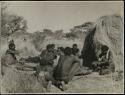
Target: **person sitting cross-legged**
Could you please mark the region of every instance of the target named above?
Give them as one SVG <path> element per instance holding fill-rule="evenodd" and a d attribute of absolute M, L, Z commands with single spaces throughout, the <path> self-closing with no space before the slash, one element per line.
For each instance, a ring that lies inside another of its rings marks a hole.
<path fill-rule="evenodd" d="M 96 71 L 99 72 L 100 75 L 108 74 L 112 72 L 115 72 L 115 65 L 113 61 L 113 55 L 111 51 L 110 51 L 108 46 L 104 45 L 101 47 L 101 54 L 99 56 L 98 61 L 94 61 L 92 64 L 95 72 Z"/>
<path fill-rule="evenodd" d="M 83 68 L 80 68 L 80 61 L 78 57 L 79 56 L 76 56 L 72 55 L 72 49 L 70 47 L 66 47 L 64 50 L 64 55 L 61 55 L 60 57 L 57 65 L 54 69 L 53 74 L 48 73 L 48 75 L 46 75 L 46 78 L 49 82 L 49 80 L 52 81 L 53 84 L 62 90 L 66 90 L 65 85 L 66 83 L 67 85 L 69 81 L 71 81 L 74 76 L 81 73 L 84 75 L 84 71 L 83 73 L 81 69 Z"/>

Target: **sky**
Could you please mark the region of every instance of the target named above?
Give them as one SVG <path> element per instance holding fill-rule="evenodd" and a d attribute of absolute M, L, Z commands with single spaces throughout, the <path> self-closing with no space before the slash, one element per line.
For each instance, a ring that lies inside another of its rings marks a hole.
<path fill-rule="evenodd" d="M 68 29 L 70 29 L 77 25 L 80 25 L 87 21 L 96 21 L 97 18 L 104 15 L 116 14 L 120 14 L 123 15 L 123 9 L 124 5 L 123 2 L 119 2 L 117 1 L 113 2 L 100 1 L 102 2 L 97 1 L 89 2 L 91 1 L 77 2 L 44 2 L 33 2 L 33 1 L 28 2 L 24 1 L 20 2 L 14 1 L 16 2 L 8 2 L 9 4 L 8 10 L 11 12 L 16 13 L 16 14 L 24 17 L 28 22 L 28 32 L 42 31 L 44 28 L 51 29 L 54 31 L 56 30 L 63 29 L 65 33 L 66 32 L 70 30 Z"/>

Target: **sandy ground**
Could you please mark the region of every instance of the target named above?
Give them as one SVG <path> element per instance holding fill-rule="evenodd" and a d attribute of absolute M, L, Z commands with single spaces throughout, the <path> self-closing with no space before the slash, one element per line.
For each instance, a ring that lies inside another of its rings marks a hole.
<path fill-rule="evenodd" d="M 3 80 L 3 82 L 7 82 L 7 84 L 5 83 L 4 87 L 9 90 L 10 90 L 10 93 L 15 92 L 13 93 L 17 93 L 17 91 L 14 92 L 14 91 L 11 92 L 12 89 L 18 90 L 18 92 L 23 93 L 29 93 L 31 89 L 33 91 L 35 91 L 32 93 L 123 93 L 123 79 L 116 81 L 113 79 L 113 75 L 112 74 L 100 76 L 97 72 L 94 72 L 88 75 L 80 76 L 75 76 L 66 86 L 67 90 L 63 91 L 62 91 L 56 87 L 52 85 L 51 88 L 50 92 L 47 92 L 42 88 L 43 86 L 41 82 L 39 83 L 40 82 L 35 82 L 36 79 L 32 76 L 33 77 L 29 76 L 33 73 L 27 72 L 25 72 L 25 75 L 23 71 L 20 71 L 20 74 L 18 73 L 14 73 L 10 71 L 9 70 L 10 74 L 6 76 L 5 80 Z M 29 91 L 26 91 L 22 90 L 20 86 L 20 82 L 22 81 L 21 85 L 22 84 L 24 80 L 25 85 L 21 87 L 29 87 L 29 89 L 25 88 Z M 2 89 L 4 93 L 5 93 L 4 89 Z M 19 87 L 20 88 L 15 88 L 15 87 Z M 22 92 L 20 91 L 24 91 L 25 92 Z M 19 74 L 17 75 L 14 74 Z M 8 87 L 5 86 L 10 86 Z M 19 75 L 21 74 L 21 76 Z M 35 86 L 35 90 L 34 88 Z M 8 76 L 10 77 L 7 77 Z M 20 79 L 21 77 L 21 80 Z"/>
<path fill-rule="evenodd" d="M 97 75 L 99 74 L 95 72 L 89 75 L 83 76 L 75 76 L 71 82 L 70 81 L 68 85 L 66 85 L 67 89 L 66 91 L 61 91 L 53 86 L 52 86 L 50 94 L 51 93 L 123 93 L 123 80 L 119 81 L 113 81 L 112 76 L 113 75 L 107 75 L 103 76 Z"/>

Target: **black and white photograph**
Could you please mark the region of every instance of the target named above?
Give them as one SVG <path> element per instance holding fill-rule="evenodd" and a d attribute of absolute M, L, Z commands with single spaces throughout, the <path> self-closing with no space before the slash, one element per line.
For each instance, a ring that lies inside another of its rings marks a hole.
<path fill-rule="evenodd" d="M 0 64 L 1 77 L 0 88 L 1 86 L 0 94 L 29 94 L 31 93 L 36 94 L 66 94 L 64 93 L 71 94 L 124 94 L 124 1 L 0 1 L 0 58 Z"/>

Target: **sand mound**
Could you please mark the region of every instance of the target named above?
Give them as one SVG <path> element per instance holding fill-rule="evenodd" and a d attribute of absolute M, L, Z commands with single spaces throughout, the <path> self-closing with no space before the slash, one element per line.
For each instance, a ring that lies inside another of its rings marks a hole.
<path fill-rule="evenodd" d="M 101 17 L 96 21 L 95 26 L 94 28 L 89 31 L 85 39 L 84 45 L 83 47 L 83 51 L 82 53 L 84 58 L 84 62 L 83 64 L 87 65 L 91 65 L 92 62 L 98 57 L 100 50 L 100 46 L 103 45 L 107 45 L 109 47 L 113 54 L 113 59 L 116 65 L 116 70 L 121 69 L 122 65 L 123 67 L 123 61 L 122 63 L 123 57 L 122 51 L 123 49 L 123 24 L 121 16 L 115 15 L 111 15 L 109 16 L 105 16 Z"/>

